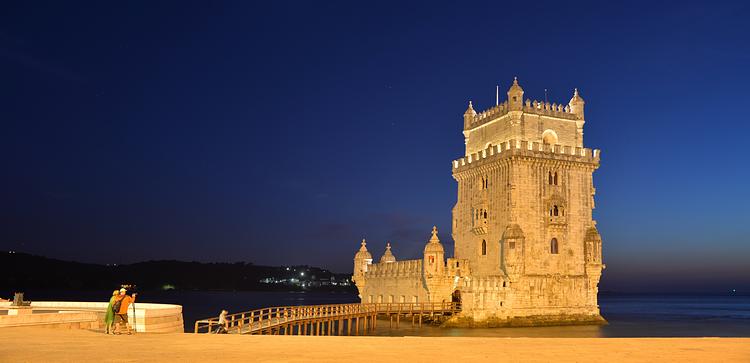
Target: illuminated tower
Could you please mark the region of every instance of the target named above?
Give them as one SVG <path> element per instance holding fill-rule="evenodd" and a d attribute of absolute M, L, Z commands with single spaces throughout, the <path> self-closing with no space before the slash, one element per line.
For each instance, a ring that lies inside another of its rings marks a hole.
<path fill-rule="evenodd" d="M 599 315 L 595 294 L 603 266 L 601 262 L 601 241 L 592 216 L 595 190 L 592 175 L 599 165 L 599 151 L 583 148 L 584 101 L 576 89 L 568 105 L 522 99 L 525 91 L 515 79 L 507 94 L 508 100 L 478 114 L 471 103 L 464 115 L 465 156 L 453 162 L 453 177 L 458 183 L 457 202 L 453 209 L 453 238 L 455 242 L 455 258 L 469 260 L 473 278 L 501 278 L 504 293 L 490 296 L 482 288 L 465 287 L 462 296 L 473 296 L 474 306 L 465 303 L 468 308 L 493 314 L 498 311 L 516 309 L 527 315 L 539 307 L 553 308 L 559 312 Z"/>

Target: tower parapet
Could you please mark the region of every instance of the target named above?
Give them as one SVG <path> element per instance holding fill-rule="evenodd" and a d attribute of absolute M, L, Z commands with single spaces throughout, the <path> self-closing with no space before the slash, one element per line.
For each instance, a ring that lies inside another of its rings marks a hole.
<path fill-rule="evenodd" d="M 575 88 L 573 96 L 568 103 L 559 103 L 527 99 L 523 99 L 524 91 L 515 78 L 513 84 L 507 92 L 508 98 L 495 106 L 477 113 L 472 104 L 464 114 L 464 133 L 467 155 L 484 149 L 489 145 L 498 144 L 512 139 L 523 140 L 531 142 L 549 142 L 543 136 L 551 131 L 555 135 L 552 139 L 555 143 L 577 147 L 583 147 L 584 102 Z"/>
<path fill-rule="evenodd" d="M 491 145 L 486 149 L 452 161 L 454 172 L 470 164 L 480 162 L 491 161 L 507 155 L 540 154 L 547 154 L 546 157 L 558 158 L 573 161 L 586 162 L 598 164 L 600 159 L 601 152 L 597 149 L 593 149 L 567 146 L 561 145 L 551 145 L 538 142 L 530 142 L 523 140 L 518 140 L 512 139 L 497 145 Z"/>

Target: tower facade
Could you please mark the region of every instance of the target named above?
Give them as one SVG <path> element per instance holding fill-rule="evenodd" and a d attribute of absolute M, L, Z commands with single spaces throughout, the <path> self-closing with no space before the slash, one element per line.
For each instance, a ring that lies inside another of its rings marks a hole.
<path fill-rule="evenodd" d="M 584 101 L 576 89 L 566 105 L 524 99 L 524 90 L 516 79 L 508 91 L 506 100 L 487 110 L 478 113 L 471 102 L 463 115 L 466 155 L 452 162 L 452 176 L 458 183 L 457 201 L 452 211 L 452 232 L 455 256 L 447 259 L 435 229 L 425 248 L 422 260 L 396 261 L 388 244 L 381 263 L 365 266 L 372 258 L 364 253 L 364 245 L 355 259 L 355 279 L 363 302 L 446 302 L 460 296 L 462 311 L 447 323 L 464 326 L 550 325 L 602 322 L 597 302 L 598 285 L 602 270 L 601 239 L 592 216 L 595 192 L 593 174 L 600 162 L 600 151 L 583 147 Z"/>
<path fill-rule="evenodd" d="M 600 162 L 600 151 L 583 148 L 584 102 L 576 89 L 567 105 L 522 99 L 524 91 L 515 79 L 506 101 L 477 114 L 471 104 L 464 117 L 465 156 L 453 162 L 453 176 L 458 184 L 457 202 L 453 209 L 453 238 L 455 242 L 455 258 L 469 260 L 473 279 L 501 279 L 503 283 L 497 294 L 467 282 L 462 292 L 464 313 L 478 320 L 519 316 L 539 316 L 570 315 L 598 317 L 597 288 L 603 266 L 601 258 L 601 240 L 592 216 L 595 190 L 592 177 Z"/>

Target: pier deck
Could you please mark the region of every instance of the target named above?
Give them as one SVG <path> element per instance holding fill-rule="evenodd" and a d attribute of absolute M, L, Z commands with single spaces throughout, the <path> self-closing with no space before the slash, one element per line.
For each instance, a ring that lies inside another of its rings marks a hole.
<path fill-rule="evenodd" d="M 292 335 L 360 335 L 376 328 L 378 316 L 387 316 L 390 320 L 390 324 L 399 324 L 402 318 L 411 318 L 411 323 L 421 325 L 425 318 L 432 318 L 454 314 L 460 310 L 460 304 L 449 302 L 438 303 L 382 303 L 346 304 L 271 307 L 227 315 L 227 332 L 231 334 L 269 334 Z M 202 319 L 195 322 L 194 333 L 210 333 L 216 330 L 220 326 L 218 318 Z"/>

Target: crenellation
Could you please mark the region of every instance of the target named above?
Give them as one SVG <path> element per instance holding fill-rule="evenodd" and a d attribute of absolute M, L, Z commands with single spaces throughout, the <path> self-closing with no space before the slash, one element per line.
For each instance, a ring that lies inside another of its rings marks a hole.
<path fill-rule="evenodd" d="M 599 163 L 600 150 L 578 147 L 573 147 L 566 145 L 548 145 L 538 142 L 529 142 L 525 140 L 509 140 L 498 145 L 491 145 L 486 149 L 476 153 L 471 154 L 453 161 L 453 168 L 458 169 L 471 163 L 490 158 L 504 156 L 510 151 L 523 150 L 533 152 L 575 156 L 581 160 L 577 160 L 581 162 Z"/>

